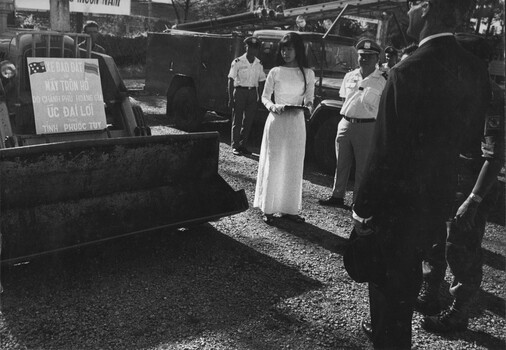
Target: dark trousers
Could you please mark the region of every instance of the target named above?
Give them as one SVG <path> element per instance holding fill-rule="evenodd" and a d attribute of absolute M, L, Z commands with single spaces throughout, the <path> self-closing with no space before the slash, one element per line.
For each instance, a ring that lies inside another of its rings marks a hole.
<path fill-rule="evenodd" d="M 484 198 L 478 207 L 475 218 L 475 225 L 471 231 L 461 231 L 451 220 L 447 227 L 447 237 L 436 242 L 428 253 L 423 263 L 423 278 L 433 288 L 438 288 L 444 279 L 447 263 L 453 275 L 453 279 L 449 292 L 459 301 L 466 303 L 478 292 L 482 279 L 483 255 L 481 245 L 485 230 L 486 221 L 490 212 L 495 205 L 499 194 L 499 187 L 497 183 Z M 469 178 L 461 176 L 459 183 L 459 191 L 456 195 L 454 209 L 454 213 L 468 196 L 472 189 L 476 177 Z"/>
<path fill-rule="evenodd" d="M 411 329 L 414 304 L 422 283 L 422 261 L 427 250 L 432 244 L 435 238 L 433 237 L 434 227 L 444 225 L 444 220 L 428 216 L 423 220 L 418 220 L 418 225 L 408 221 L 391 228 L 390 239 L 382 240 L 381 247 L 387 266 L 387 276 L 381 284 L 369 283 L 370 314 L 373 333 L 373 343 L 375 349 L 411 349 Z"/>
<path fill-rule="evenodd" d="M 257 107 L 258 96 L 257 89 L 250 89 L 236 88 L 234 91 L 234 104 L 232 114 L 231 147 L 234 148 L 246 147 L 247 141 L 250 133 Z"/>

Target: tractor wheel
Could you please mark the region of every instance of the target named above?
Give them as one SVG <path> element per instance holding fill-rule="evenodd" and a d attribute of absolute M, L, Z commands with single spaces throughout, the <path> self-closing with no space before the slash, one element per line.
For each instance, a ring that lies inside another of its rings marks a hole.
<path fill-rule="evenodd" d="M 138 136 L 147 136 L 151 135 L 151 131 L 145 120 L 144 113 L 141 107 L 137 105 L 132 106 L 132 108 L 134 114 L 137 126 L 135 130 L 135 135 Z"/>
<path fill-rule="evenodd" d="M 177 90 L 174 96 L 172 104 L 172 110 L 175 120 L 176 127 L 185 131 L 196 131 L 202 124 L 204 114 L 199 107 L 195 91 L 192 87 L 182 87 Z"/>
<path fill-rule="evenodd" d="M 316 162 L 322 171 L 330 175 L 335 173 L 336 162 L 335 141 L 337 133 L 337 126 L 339 122 L 339 119 L 334 117 L 330 117 L 318 124 L 317 129 L 314 134 L 313 145 L 313 155 Z"/>

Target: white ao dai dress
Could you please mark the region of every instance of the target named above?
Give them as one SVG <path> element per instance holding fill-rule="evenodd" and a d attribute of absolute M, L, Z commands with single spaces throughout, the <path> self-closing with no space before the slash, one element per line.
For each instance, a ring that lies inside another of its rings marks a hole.
<path fill-rule="evenodd" d="M 258 207 L 266 214 L 278 213 L 296 215 L 300 213 L 302 200 L 302 183 L 306 136 L 304 113 L 302 109 L 288 109 L 279 114 L 270 112 L 265 124 L 260 152 L 259 165 L 254 202 L 254 207 Z M 280 66 L 272 68 L 268 75 L 262 95 L 262 101 L 268 109 L 274 102 L 278 105 L 302 105 L 313 101 L 314 97 L 315 75 L 311 69 L 304 69 L 306 80 L 306 86 L 304 90 L 304 79 L 302 71 L 297 67 L 287 67 Z"/>

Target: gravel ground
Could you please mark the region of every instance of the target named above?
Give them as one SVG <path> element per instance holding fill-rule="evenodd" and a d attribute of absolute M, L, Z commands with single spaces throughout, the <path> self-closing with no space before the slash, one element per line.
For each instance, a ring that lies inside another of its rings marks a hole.
<path fill-rule="evenodd" d="M 0 349 L 226 349 L 296 349 L 305 350 L 328 349 L 370 349 L 371 345 L 359 329 L 360 320 L 368 314 L 367 285 L 354 283 L 345 273 L 342 262 L 342 248 L 352 223 L 349 210 L 320 207 L 316 201 L 329 194 L 333 178 L 317 171 L 309 162 L 304 173 L 303 196 L 303 213 L 307 221 L 300 225 L 279 218 L 273 228 L 261 222 L 259 210 L 254 209 L 207 224 L 176 230 L 163 230 L 32 260 L 30 263 L 2 267 L 3 292 L 0 319 Z M 476 301 L 468 331 L 442 336 L 428 334 L 419 327 L 420 315 L 416 314 L 413 324 L 413 346 L 417 349 L 505 349 L 505 268 L 504 205 L 500 205 L 488 226 L 484 241 L 485 271 L 482 289 Z M 234 189 L 245 189 L 251 206 L 257 170 L 257 157 L 233 157 L 228 146 L 229 123 L 208 123 L 204 129 L 219 131 L 222 136 L 219 172 Z M 154 133 L 178 132 L 168 126 L 163 99 L 147 96 L 135 96 L 147 114 Z M 258 152 L 261 129 L 256 129 L 251 149 Z M 446 288 L 441 290 L 444 300 L 450 301 Z"/>

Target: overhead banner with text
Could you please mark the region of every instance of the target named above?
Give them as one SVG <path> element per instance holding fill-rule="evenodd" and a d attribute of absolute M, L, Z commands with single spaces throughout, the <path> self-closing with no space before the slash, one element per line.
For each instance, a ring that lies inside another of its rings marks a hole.
<path fill-rule="evenodd" d="M 35 121 L 36 133 L 41 134 L 77 132 L 96 130 L 104 130 L 107 126 L 100 77 L 98 59 L 75 59 L 39 57 L 28 57 L 27 59 Z"/>
<path fill-rule="evenodd" d="M 130 15 L 131 9 L 131 0 L 69 0 L 70 12 L 93 13 L 98 14 Z M 50 7 L 50 0 L 16 0 L 15 5 L 17 10 L 45 10 L 49 11 Z"/>

